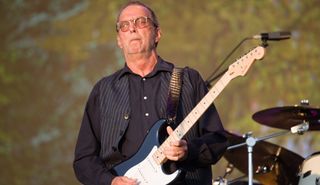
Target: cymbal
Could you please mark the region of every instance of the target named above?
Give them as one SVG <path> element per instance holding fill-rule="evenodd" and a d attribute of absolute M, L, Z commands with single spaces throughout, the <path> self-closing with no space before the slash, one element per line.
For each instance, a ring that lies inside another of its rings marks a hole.
<path fill-rule="evenodd" d="M 282 107 L 278 107 L 266 109 L 258 112 L 253 115 L 252 118 L 257 122 L 264 125 L 276 128 L 285 129 L 286 129 L 290 130 L 292 126 L 298 125 L 302 123 L 305 121 L 309 122 L 309 129 L 307 130 L 320 130 L 320 109 L 302 106 L 286 106 Z"/>
<path fill-rule="evenodd" d="M 299 171 L 299 165 L 303 163 L 304 158 L 299 155 L 288 150 L 280 146 L 264 141 L 258 141 L 253 148 L 252 158 L 253 164 L 253 178 L 257 180 L 263 184 L 276 184 L 280 185 L 285 184 L 298 184 L 299 179 L 297 175 Z M 248 175 L 248 160 L 247 145 L 243 145 L 243 146 L 227 150 L 224 156 L 227 161 L 232 164 L 243 173 Z M 236 145 L 241 143 L 245 143 L 246 139 L 240 136 L 230 132 L 226 131 L 226 135 L 232 145 Z"/>

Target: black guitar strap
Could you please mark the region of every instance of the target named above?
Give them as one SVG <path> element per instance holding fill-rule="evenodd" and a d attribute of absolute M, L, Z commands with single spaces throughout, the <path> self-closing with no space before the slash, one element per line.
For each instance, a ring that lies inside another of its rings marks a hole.
<path fill-rule="evenodd" d="M 167 113 L 168 123 L 172 125 L 173 124 L 174 126 L 175 123 L 177 110 L 179 102 L 180 95 L 182 82 L 183 74 L 183 68 L 180 68 L 174 67 L 171 78 L 170 82 L 169 89 L 167 104 Z"/>

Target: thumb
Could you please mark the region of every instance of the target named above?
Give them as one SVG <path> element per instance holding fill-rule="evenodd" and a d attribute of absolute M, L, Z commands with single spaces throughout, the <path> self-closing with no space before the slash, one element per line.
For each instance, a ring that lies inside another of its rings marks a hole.
<path fill-rule="evenodd" d="M 167 126 L 166 129 L 168 134 L 171 135 L 173 131 L 173 129 L 169 126 Z"/>

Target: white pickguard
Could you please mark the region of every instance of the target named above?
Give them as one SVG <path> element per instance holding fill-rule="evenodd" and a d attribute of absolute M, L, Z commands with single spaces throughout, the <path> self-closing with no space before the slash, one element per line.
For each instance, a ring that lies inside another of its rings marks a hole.
<path fill-rule="evenodd" d="M 229 66 L 228 70 L 193 109 L 184 119 L 169 137 L 157 148 L 157 146 L 147 142 L 153 141 L 150 137 L 157 134 L 160 127 L 164 122 L 160 120 L 154 125 L 157 127 L 153 127 L 149 133 L 151 136 L 147 137 L 146 142 L 143 143 L 142 149 L 147 148 L 148 152 L 152 145 L 153 146 L 147 157 L 142 161 L 136 165 L 133 165 L 128 171 L 124 172 L 127 167 L 126 165 L 131 163 L 133 160 L 135 163 L 135 157 L 130 160 L 126 161 L 115 167 L 115 170 L 118 175 L 125 173 L 124 176 L 136 179 L 140 185 L 164 185 L 169 183 L 175 179 L 180 173 L 180 169 L 170 175 L 163 173 L 161 165 L 166 162 L 167 158 L 163 153 L 165 146 L 168 146 L 171 141 L 176 141 L 182 139 L 187 132 L 192 127 L 220 93 L 231 80 L 236 77 L 245 75 L 248 70 L 254 61 L 257 60 L 262 59 L 265 53 L 265 49 L 261 46 L 259 46 L 254 49 L 245 55 Z M 143 152 L 141 148 L 138 150 Z M 141 155 L 135 155 L 139 157 Z M 141 154 L 140 152 L 137 154 Z"/>
<path fill-rule="evenodd" d="M 126 172 L 124 176 L 131 177 L 129 178 L 137 179 L 139 185 L 164 185 L 169 183 L 175 179 L 179 173 L 179 170 L 169 175 L 162 172 L 161 165 L 158 164 L 153 160 L 152 155 L 157 149 L 157 148 L 158 147 L 154 146 L 151 151 L 145 159 L 136 165 Z"/>

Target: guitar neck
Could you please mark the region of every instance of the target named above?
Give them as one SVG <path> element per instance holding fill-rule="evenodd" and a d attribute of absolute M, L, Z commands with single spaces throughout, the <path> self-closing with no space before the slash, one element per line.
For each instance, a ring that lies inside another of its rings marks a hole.
<path fill-rule="evenodd" d="M 159 164 L 163 163 L 167 160 L 163 152 L 165 147 L 170 145 L 170 142 L 179 140 L 183 138 L 183 137 L 197 121 L 215 99 L 232 79 L 238 76 L 244 76 L 254 61 L 258 59 L 258 60 L 262 59 L 265 53 L 265 47 L 259 46 L 254 49 L 245 55 L 229 66 L 228 70 L 210 90 L 203 98 L 186 117 L 173 132 L 160 146 L 157 150 L 152 156 L 155 161 Z"/>
<path fill-rule="evenodd" d="M 168 138 L 167 140 L 171 141 L 174 140 L 179 140 L 183 138 L 183 137 L 197 121 L 207 109 L 213 102 L 231 80 L 231 78 L 228 78 L 228 74 L 226 72 L 226 74 L 222 76 L 218 83 L 213 86 L 210 90 L 202 99 L 193 109 L 185 118 L 174 131 Z"/>
<path fill-rule="evenodd" d="M 170 144 L 170 142 L 179 140 L 183 138 L 183 137 L 191 128 L 197 121 L 201 116 L 213 102 L 226 86 L 232 79 L 228 74 L 229 73 L 225 73 L 219 80 L 202 99 L 185 118 L 173 132 L 161 145 L 158 149 L 154 154 L 153 156 L 154 160 L 156 160 L 158 164 L 162 164 L 166 161 L 166 157 L 163 154 L 164 148 Z"/>

